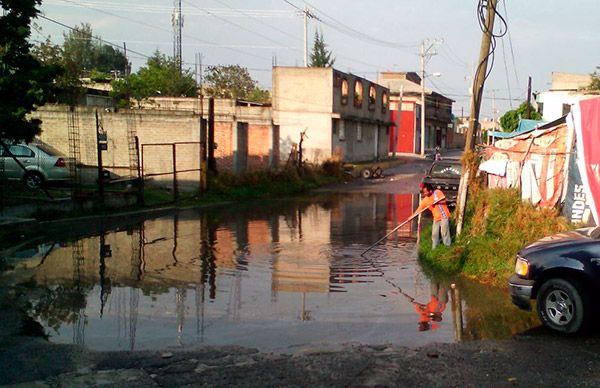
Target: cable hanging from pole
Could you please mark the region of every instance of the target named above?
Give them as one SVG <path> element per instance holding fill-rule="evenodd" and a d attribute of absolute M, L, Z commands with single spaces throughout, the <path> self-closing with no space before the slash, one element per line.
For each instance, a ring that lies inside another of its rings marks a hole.
<path fill-rule="evenodd" d="M 496 38 L 501 38 L 507 34 L 508 28 L 506 20 L 498 10 L 497 7 L 497 3 L 491 2 L 488 0 L 479 0 L 477 8 L 478 20 L 481 31 L 485 34 L 490 34 L 491 39 L 490 42 L 490 49 L 486 57 L 481 60 L 477 68 L 474 79 L 477 81 L 479 74 L 482 70 L 483 65 L 490 61 L 489 65 L 485 70 L 486 72 L 482 82 L 485 82 L 491 74 L 493 68 L 495 57 L 495 50 L 497 46 Z M 486 25 L 486 14 L 489 5 L 492 10 L 496 17 L 497 16 L 501 23 L 500 28 L 498 33 L 494 33 L 493 28 L 490 32 Z M 480 103 L 480 96 L 474 96 L 477 102 Z"/>

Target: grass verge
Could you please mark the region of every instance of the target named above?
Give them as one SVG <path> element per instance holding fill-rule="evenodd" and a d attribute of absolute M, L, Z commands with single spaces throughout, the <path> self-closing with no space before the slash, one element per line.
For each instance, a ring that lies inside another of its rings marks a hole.
<path fill-rule="evenodd" d="M 518 191 L 514 189 L 477 189 L 472 193 L 466 209 L 462 235 L 455 239 L 450 247 L 441 246 L 432 251 L 431 246 L 431 225 L 425 226 L 419 249 L 419 257 L 428 270 L 450 275 L 459 274 L 487 283 L 504 287 L 508 278 L 513 272 L 515 254 L 525 246 L 545 236 L 561 232 L 571 228 L 570 224 L 555 209 L 535 208 L 531 204 L 522 202 Z"/>

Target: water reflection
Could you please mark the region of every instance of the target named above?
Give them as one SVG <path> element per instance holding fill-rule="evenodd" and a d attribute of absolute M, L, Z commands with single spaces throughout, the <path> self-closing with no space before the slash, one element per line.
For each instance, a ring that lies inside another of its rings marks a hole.
<path fill-rule="evenodd" d="M 415 225 L 408 225 L 364 258 L 359 253 L 409 216 L 418 204 L 418 197 L 408 195 L 341 195 L 291 203 L 215 209 L 210 211 L 188 210 L 159 218 L 143 220 L 82 235 L 73 230 L 65 241 L 40 244 L 37 249 L 11 249 L 2 254 L 13 269 L 0 274 L 0 283 L 30 284 L 31 314 L 46 327 L 54 342 L 83 344 L 98 349 L 134 349 L 201 344 L 236 344 L 278 350 L 286 350 L 304 346 L 352 342 L 371 343 L 393 343 L 416 346 L 432 342 L 450 342 L 479 336 L 471 324 L 482 317 L 469 311 L 470 301 L 462 301 L 457 287 L 430 281 L 421 270 L 416 260 L 414 240 Z M 450 301 L 452 315 L 446 310 Z"/>

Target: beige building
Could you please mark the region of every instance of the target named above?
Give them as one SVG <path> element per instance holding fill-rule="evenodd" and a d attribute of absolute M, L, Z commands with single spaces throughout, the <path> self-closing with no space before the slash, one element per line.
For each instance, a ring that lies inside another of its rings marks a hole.
<path fill-rule="evenodd" d="M 330 68 L 274 67 L 272 92 L 273 120 L 280 130 L 280 154 L 282 159 L 286 161 L 295 144 L 299 144 L 301 132 L 305 131 L 306 136 L 303 141 L 303 158 L 311 162 L 321 162 L 330 158 L 337 158 L 349 162 L 367 161 L 387 157 L 389 125 L 389 93 L 388 89 L 366 79 Z"/>

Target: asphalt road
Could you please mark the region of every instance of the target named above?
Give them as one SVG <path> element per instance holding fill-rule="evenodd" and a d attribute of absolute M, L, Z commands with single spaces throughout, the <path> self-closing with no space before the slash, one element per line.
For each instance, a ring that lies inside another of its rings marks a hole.
<path fill-rule="evenodd" d="M 383 345 L 379 346 L 344 346 L 337 350 L 315 348 L 301 353 L 280 355 L 239 347 L 204 347 L 182 352 L 92 352 L 78 347 L 52 344 L 39 336 L 41 329 L 6 302 L 10 300 L 7 289 L 0 291 L 0 342 L 0 384 L 15 384 L 28 387 L 115 386 L 140 387 L 249 387 L 285 387 L 321 386 L 334 387 L 393 386 L 430 387 L 496 386 L 593 387 L 600 386 L 600 336 L 597 332 L 576 337 L 560 336 L 540 327 L 505 341 L 482 340 L 451 344 L 435 344 L 417 349 Z M 430 162 L 416 159 L 386 172 L 386 178 L 376 181 L 356 181 L 325 189 L 376 192 L 416 192 L 419 180 Z"/>

